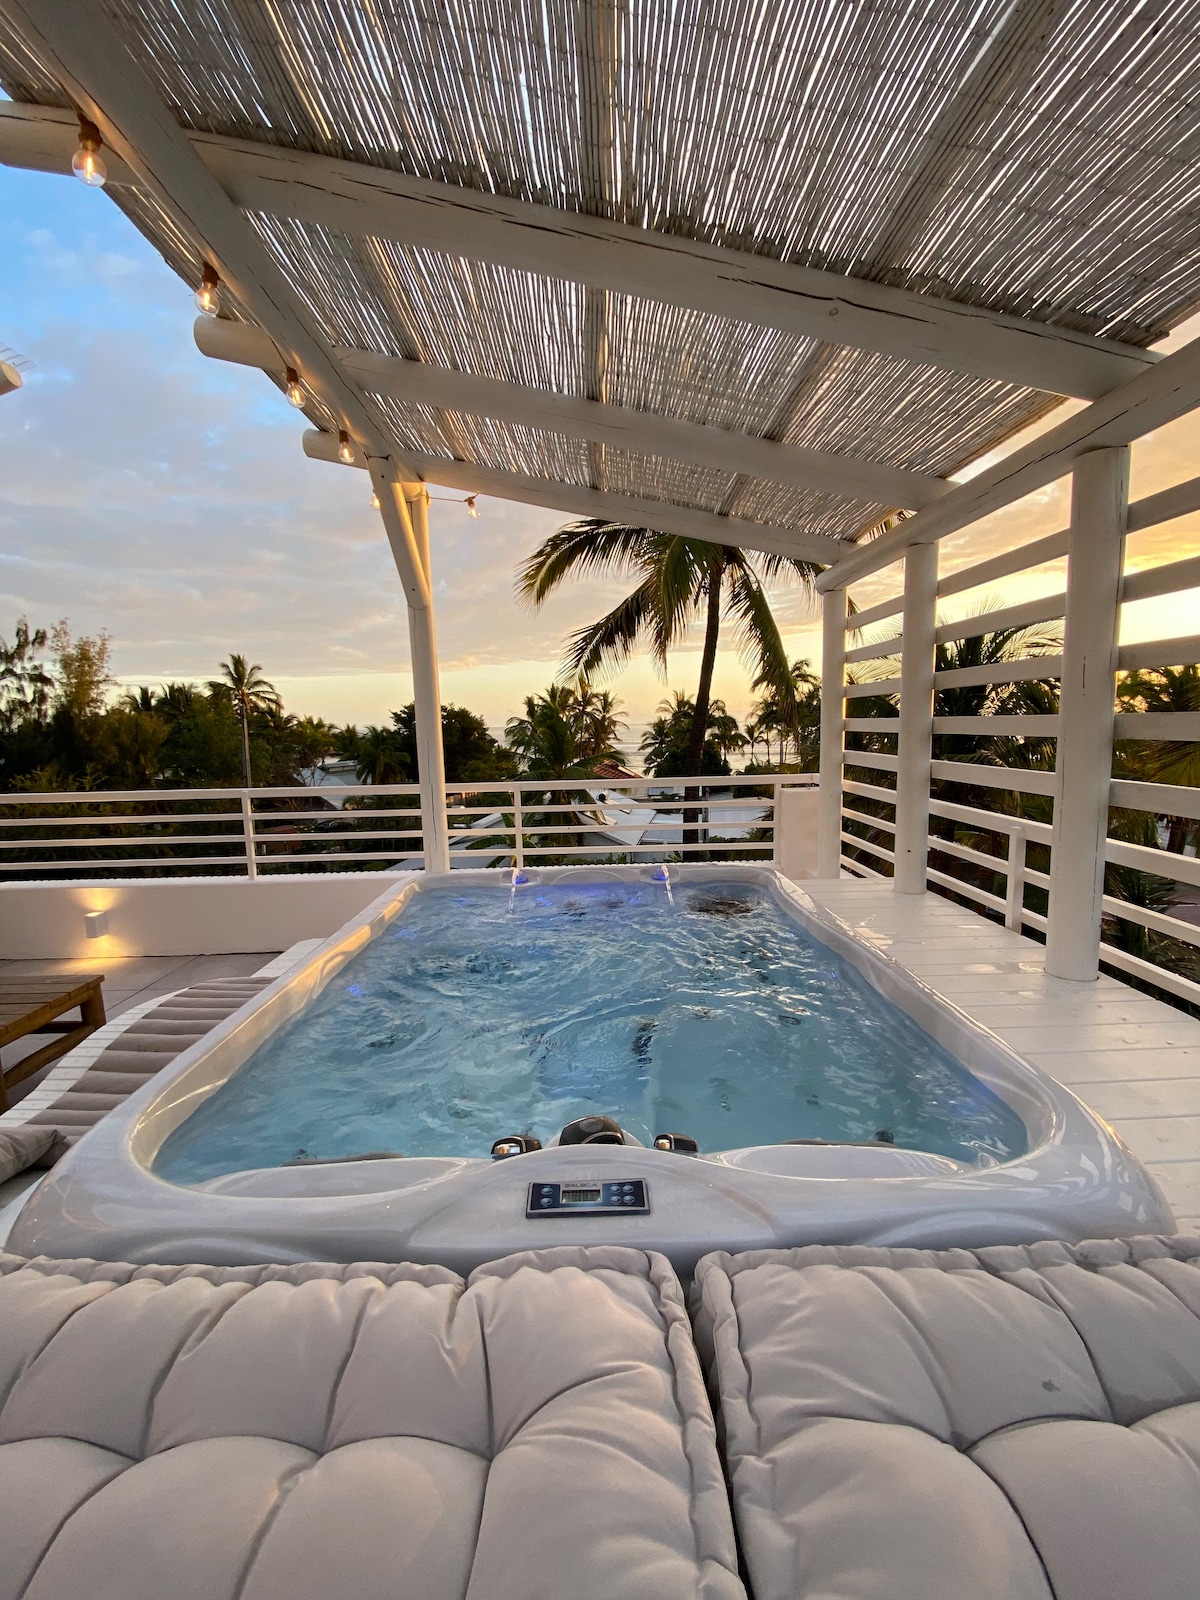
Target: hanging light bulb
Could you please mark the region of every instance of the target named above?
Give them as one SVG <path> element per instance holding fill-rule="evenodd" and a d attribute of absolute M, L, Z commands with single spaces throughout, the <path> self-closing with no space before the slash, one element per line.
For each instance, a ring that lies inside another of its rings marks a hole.
<path fill-rule="evenodd" d="M 469 516 L 477 520 L 480 514 L 476 506 L 476 495 L 471 495 L 465 498 L 465 503 Z"/>
<path fill-rule="evenodd" d="M 195 303 L 201 313 L 213 317 L 217 315 L 220 304 L 220 279 L 215 269 L 206 262 L 203 267 L 201 282 L 195 293 Z"/>
<path fill-rule="evenodd" d="M 286 395 L 290 404 L 297 409 L 302 409 L 306 402 L 305 392 L 295 368 L 289 366 L 285 369 L 286 383 Z"/>
<path fill-rule="evenodd" d="M 72 159 L 72 172 L 84 183 L 90 187 L 103 187 L 107 177 L 106 165 L 100 153 L 102 141 L 99 131 L 93 123 L 81 117 L 79 145 Z"/>
<path fill-rule="evenodd" d="M 377 492 L 373 492 L 371 496 L 371 504 L 373 509 L 378 510 L 381 508 L 381 503 L 380 498 Z"/>
<path fill-rule="evenodd" d="M 345 430 L 339 430 L 338 437 L 339 441 L 338 456 L 342 464 L 354 465 L 354 449 L 348 434 Z"/>

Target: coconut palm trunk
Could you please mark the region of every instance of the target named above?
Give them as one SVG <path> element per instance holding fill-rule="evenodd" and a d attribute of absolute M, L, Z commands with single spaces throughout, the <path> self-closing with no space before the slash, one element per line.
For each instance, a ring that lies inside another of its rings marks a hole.
<path fill-rule="evenodd" d="M 724 565 L 714 562 L 707 584 L 706 621 L 695 707 L 685 760 L 685 775 L 701 776 L 704 748 L 708 727 L 712 687 L 720 630 Z M 698 823 L 700 814 L 698 810 L 684 810 L 683 845 L 697 846 L 700 842 Z M 690 786 L 685 791 L 685 801 L 697 801 L 703 796 L 699 786 Z"/>
<path fill-rule="evenodd" d="M 252 787 L 252 774 L 249 735 L 248 716 L 248 707 L 243 703 L 238 708 L 241 733 L 243 776 L 244 787 L 248 789 Z"/>

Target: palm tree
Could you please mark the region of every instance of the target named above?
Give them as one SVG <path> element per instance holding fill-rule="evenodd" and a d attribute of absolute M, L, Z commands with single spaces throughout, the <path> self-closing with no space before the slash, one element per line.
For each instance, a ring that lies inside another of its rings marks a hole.
<path fill-rule="evenodd" d="M 794 710 L 794 687 L 784 646 L 763 585 L 787 577 L 810 589 L 821 566 L 798 558 L 759 554 L 600 519 L 584 519 L 558 529 L 528 559 L 518 571 L 518 596 L 538 608 L 568 577 L 620 575 L 637 580 L 632 592 L 605 616 L 574 634 L 568 642 L 566 668 L 587 675 L 625 663 L 639 642 L 645 642 L 664 673 L 668 651 L 680 644 L 695 621 L 703 617 L 704 637 L 693 719 L 686 753 L 685 774 L 699 774 L 708 727 L 713 675 L 723 616 L 735 622 L 741 654 L 756 668 L 759 682 L 775 689 L 786 712 Z"/>
<path fill-rule="evenodd" d="M 400 739 L 395 729 L 369 724 L 364 731 L 345 729 L 339 743 L 339 755 L 355 761 L 356 775 L 360 783 L 376 785 L 402 783 L 408 780 L 408 762 L 400 746 Z M 346 736 L 352 732 L 354 736 L 352 745 Z"/>
<path fill-rule="evenodd" d="M 627 721 L 620 713 L 620 702 L 608 691 L 596 691 L 585 677 L 581 676 L 573 690 L 573 698 L 568 715 L 578 737 L 582 759 L 597 761 L 614 754 L 617 738 L 627 727 Z"/>
<path fill-rule="evenodd" d="M 157 698 L 153 689 L 143 684 L 136 690 L 128 690 L 120 697 L 119 706 L 123 709 L 133 713 L 151 713 L 155 710 Z"/>
<path fill-rule="evenodd" d="M 9 729 L 26 720 L 39 720 L 46 715 L 54 682 L 36 656 L 47 644 L 49 638 L 45 629 L 31 630 L 26 617 L 21 617 L 16 624 L 13 641 L 9 646 L 0 636 L 0 726 Z"/>
<path fill-rule="evenodd" d="M 262 676 L 261 664 L 249 663 L 244 655 L 232 653 L 227 661 L 221 664 L 221 678 L 209 681 L 210 694 L 229 697 L 241 728 L 244 787 L 252 787 L 252 776 L 249 733 L 251 715 L 257 711 L 279 711 L 282 705 L 280 697 L 272 684 Z"/>

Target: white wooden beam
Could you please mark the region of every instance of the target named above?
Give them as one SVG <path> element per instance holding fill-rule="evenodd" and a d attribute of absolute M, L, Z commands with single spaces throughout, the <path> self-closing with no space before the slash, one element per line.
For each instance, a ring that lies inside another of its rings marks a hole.
<path fill-rule="evenodd" d="M 210 261 L 241 304 L 289 354 L 312 392 L 364 447 L 379 455 L 387 453 L 379 422 L 326 351 L 288 281 L 245 218 L 220 185 L 102 12 L 90 7 L 84 20 L 73 0 L 0 0 L 0 11 L 50 69 L 83 112 L 100 128 L 105 144 L 155 198 L 182 233 Z M 79 128 L 75 115 L 60 112 L 60 131 L 64 127 L 74 149 Z M 32 119 L 44 132 L 49 125 L 45 115 Z"/>
<path fill-rule="evenodd" d="M 363 391 L 462 414 L 487 417 L 635 451 L 882 505 L 915 509 L 931 503 L 949 487 L 944 480 L 834 453 L 788 445 L 740 433 L 441 368 L 434 365 L 342 347 L 332 351 L 346 376 Z M 199 316 L 193 329 L 197 347 L 207 356 L 280 373 L 288 363 L 265 332 L 248 325 Z"/>
<path fill-rule="evenodd" d="M 240 207 L 549 276 L 965 373 L 1075 397 L 1096 398 L 1154 364 L 1156 355 L 1135 347 L 972 306 L 571 212 L 305 152 L 196 132 L 187 136 L 227 195 Z M 31 157 L 32 134 L 6 135 L 28 108 L 0 106 L 0 161 L 69 170 L 68 137 L 74 150 L 74 119 L 62 115 L 62 142 L 53 150 L 52 118 L 40 107 L 40 154 Z M 21 13 L 64 8 L 67 0 L 5 0 Z M 85 46 L 94 24 L 76 31 Z"/>
<path fill-rule="evenodd" d="M 495 469 L 468 462 L 392 449 L 391 458 L 399 471 L 417 480 L 454 489 L 538 506 L 581 517 L 598 517 L 708 542 L 786 555 L 826 565 L 840 546 L 832 539 L 656 500 L 633 497 Z M 311 458 L 340 465 L 337 439 L 318 430 L 305 430 L 302 447 Z M 367 465 L 357 451 L 354 467 Z"/>
<path fill-rule="evenodd" d="M 817 587 L 845 586 L 897 561 L 908 543 L 937 541 L 1065 475 L 1077 459 L 1096 450 L 1124 446 L 1200 406 L 1200 339 L 1195 339 L 1115 391 L 1099 399 L 952 491 L 868 544 L 860 545 L 838 562 L 836 575 L 825 574 Z M 1157 514 L 1138 509 L 1140 502 L 1131 509 L 1137 526 L 1144 526 L 1143 515 Z"/>

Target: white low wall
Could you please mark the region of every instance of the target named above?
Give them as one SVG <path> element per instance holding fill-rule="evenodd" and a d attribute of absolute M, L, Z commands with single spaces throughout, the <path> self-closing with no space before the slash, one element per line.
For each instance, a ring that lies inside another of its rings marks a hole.
<path fill-rule="evenodd" d="M 328 936 L 361 911 L 403 873 L 346 873 L 278 876 L 250 880 L 243 878 L 184 878 L 0 885 L 0 959 L 110 958 L 143 955 L 199 955 L 282 950 L 301 940 Z M 88 938 L 84 915 L 95 911 L 107 913 L 107 935 Z"/>
<path fill-rule="evenodd" d="M 817 829 L 819 786 L 785 787 L 779 794 L 776 821 L 775 864 L 783 875 L 794 881 L 816 878 L 817 869 Z"/>

